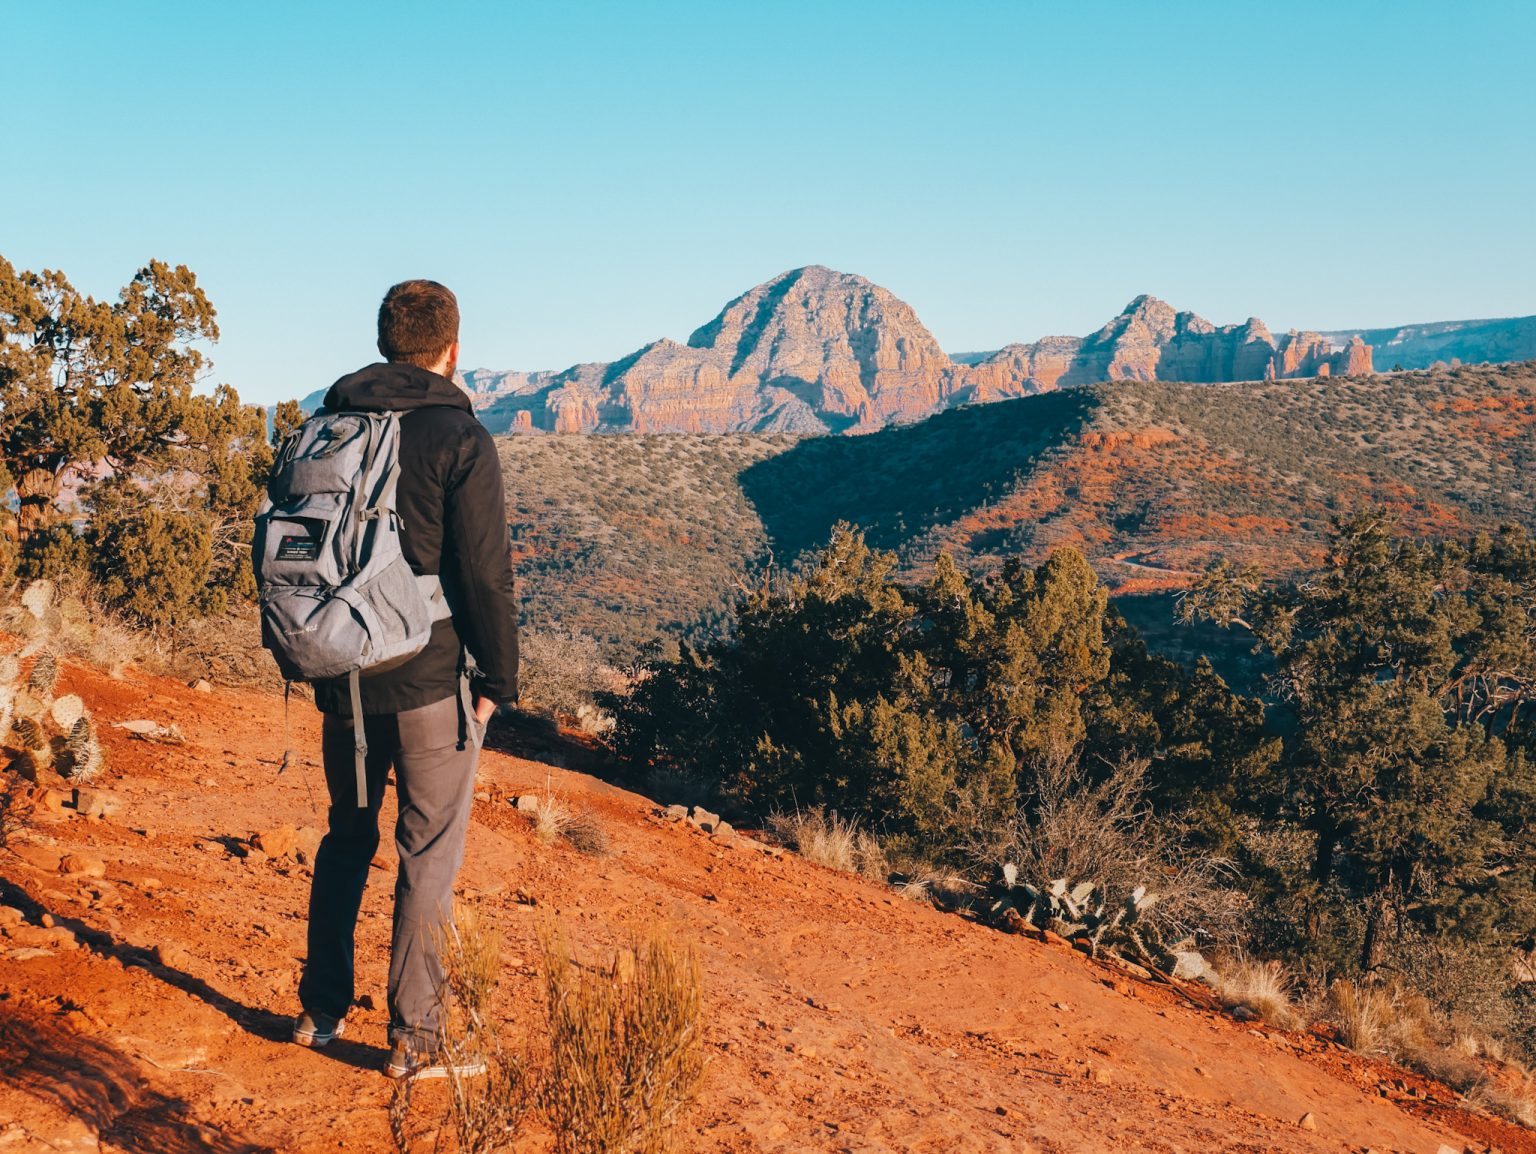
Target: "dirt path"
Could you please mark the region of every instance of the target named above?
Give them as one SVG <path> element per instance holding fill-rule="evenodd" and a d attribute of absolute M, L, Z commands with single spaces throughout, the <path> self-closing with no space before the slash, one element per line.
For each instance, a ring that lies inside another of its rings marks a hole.
<path fill-rule="evenodd" d="M 1376 1089 L 1388 1072 L 1317 1037 L 1268 1030 L 1190 1007 L 1169 988 L 1137 982 L 1071 951 L 1003 935 L 747 841 L 720 843 L 687 824 L 666 822 L 649 801 L 570 770 L 496 753 L 486 755 L 461 886 L 502 933 L 505 974 L 496 1009 L 514 1031 L 538 1032 L 542 1013 L 533 934 L 540 918 L 557 918 L 582 951 L 604 950 L 662 920 L 698 942 L 705 970 L 710 1066 L 682 1148 L 701 1151 L 1424 1151 L 1536 1151 L 1529 1132 L 1456 1110 L 1451 1092 L 1415 1078 L 1426 1099 L 1385 1100 Z M 110 767 L 101 784 L 122 802 L 106 821 L 41 806 L 34 827 L 0 854 L 0 904 L 20 911 L 0 941 L 0 1151 L 96 1150 L 152 1153 L 389 1150 L 383 999 L 392 873 L 387 839 L 365 901 L 358 946 L 360 1006 L 344 1040 L 321 1052 L 286 1043 L 303 940 L 308 868 L 286 857 L 239 857 L 235 849 L 253 830 L 318 824 L 304 781 L 319 782 L 314 759 L 280 777 L 282 704 L 268 696 L 225 690 L 204 694 L 140 674 L 113 682 L 72 666 L 64 678 L 102 720 Z M 538 841 L 507 799 L 547 788 L 595 814 L 612 844 L 599 859 Z M 107 724 L 135 717 L 180 726 L 186 745 L 140 743 Z M 314 751 L 319 730 L 307 705 L 293 708 L 297 748 Z"/>

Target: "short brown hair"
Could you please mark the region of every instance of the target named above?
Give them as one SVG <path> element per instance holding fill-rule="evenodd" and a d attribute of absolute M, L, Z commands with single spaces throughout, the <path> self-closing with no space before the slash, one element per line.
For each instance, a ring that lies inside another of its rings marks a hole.
<path fill-rule="evenodd" d="M 436 365 L 450 346 L 458 340 L 460 321 L 459 309 L 454 294 L 441 283 L 425 279 L 413 279 L 394 284 L 386 294 L 378 311 L 378 350 L 389 362 L 402 362 L 429 369 Z"/>

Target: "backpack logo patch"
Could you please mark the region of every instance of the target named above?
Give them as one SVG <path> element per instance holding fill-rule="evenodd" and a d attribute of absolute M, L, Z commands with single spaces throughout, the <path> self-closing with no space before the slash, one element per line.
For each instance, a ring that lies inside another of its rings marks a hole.
<path fill-rule="evenodd" d="M 317 537 L 305 535 L 283 535 L 280 540 L 274 559 L 287 561 L 296 560 L 316 560 L 320 556 L 321 540 Z"/>

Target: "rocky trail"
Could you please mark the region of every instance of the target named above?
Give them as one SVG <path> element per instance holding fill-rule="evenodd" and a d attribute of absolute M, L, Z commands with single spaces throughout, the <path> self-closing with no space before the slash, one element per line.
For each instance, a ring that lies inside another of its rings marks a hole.
<path fill-rule="evenodd" d="M 1236 1021 L 1169 986 L 1143 981 L 1063 947 L 1001 934 L 734 834 L 714 836 L 590 775 L 504 752 L 486 752 L 460 889 L 501 933 L 504 973 L 495 1008 L 513 1033 L 538 1038 L 544 1011 L 534 932 L 542 919 L 555 919 L 590 957 L 661 921 L 697 943 L 704 968 L 709 1067 L 679 1148 L 700 1151 L 1251 1151 L 1536 1151 L 1536 1135 L 1461 1108 L 1448 1088 L 1350 1053 L 1324 1037 Z M 281 777 L 282 701 L 231 688 L 202 692 L 137 672 L 117 681 L 68 664 L 59 691 L 79 693 L 101 721 L 109 768 L 76 810 L 63 782 L 45 779 L 31 823 L 0 852 L 0 1153 L 98 1150 L 159 1154 L 390 1149 L 383 1000 L 393 867 L 386 837 L 365 902 L 358 938 L 359 1001 L 345 1038 L 319 1052 L 287 1042 L 304 936 L 312 831 L 321 824 L 305 781 L 319 787 L 317 719 L 306 704 L 293 707 L 295 748 L 311 755 Z M 602 857 L 539 841 L 515 797 L 548 790 L 593 815 L 610 843 Z M 179 729 L 183 744 L 149 742 L 110 724 L 142 718 Z M 426 1085 L 417 1097 L 425 1111 L 442 1108 Z M 522 1148 L 548 1147 L 536 1132 Z"/>

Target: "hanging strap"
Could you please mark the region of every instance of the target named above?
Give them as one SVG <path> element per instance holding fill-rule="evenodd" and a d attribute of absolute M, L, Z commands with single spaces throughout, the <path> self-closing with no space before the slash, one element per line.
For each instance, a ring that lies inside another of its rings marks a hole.
<path fill-rule="evenodd" d="M 290 701 L 293 682 L 285 679 L 285 685 L 283 701 L 283 757 L 277 772 L 278 777 L 295 761 L 292 744 L 290 716 Z M 298 762 L 312 811 L 318 815 L 319 812 L 314 793 L 304 766 L 303 760 L 299 758 Z"/>
<path fill-rule="evenodd" d="M 290 722 L 290 700 L 293 681 L 285 679 L 284 683 L 283 708 L 283 756 L 277 772 L 278 777 L 282 775 L 290 765 L 293 757 Z"/>
<path fill-rule="evenodd" d="M 468 671 L 461 668 L 459 676 L 459 727 L 458 742 L 461 749 L 470 742 L 472 733 L 469 720 L 473 717 L 473 704 Z"/>
<path fill-rule="evenodd" d="M 365 720 L 363 716 L 360 685 L 361 681 L 360 671 L 354 670 L 348 675 L 354 736 L 354 752 L 356 783 L 359 808 L 368 808 L 368 793 L 366 773 L 366 758 L 368 750 L 365 729 Z"/>

